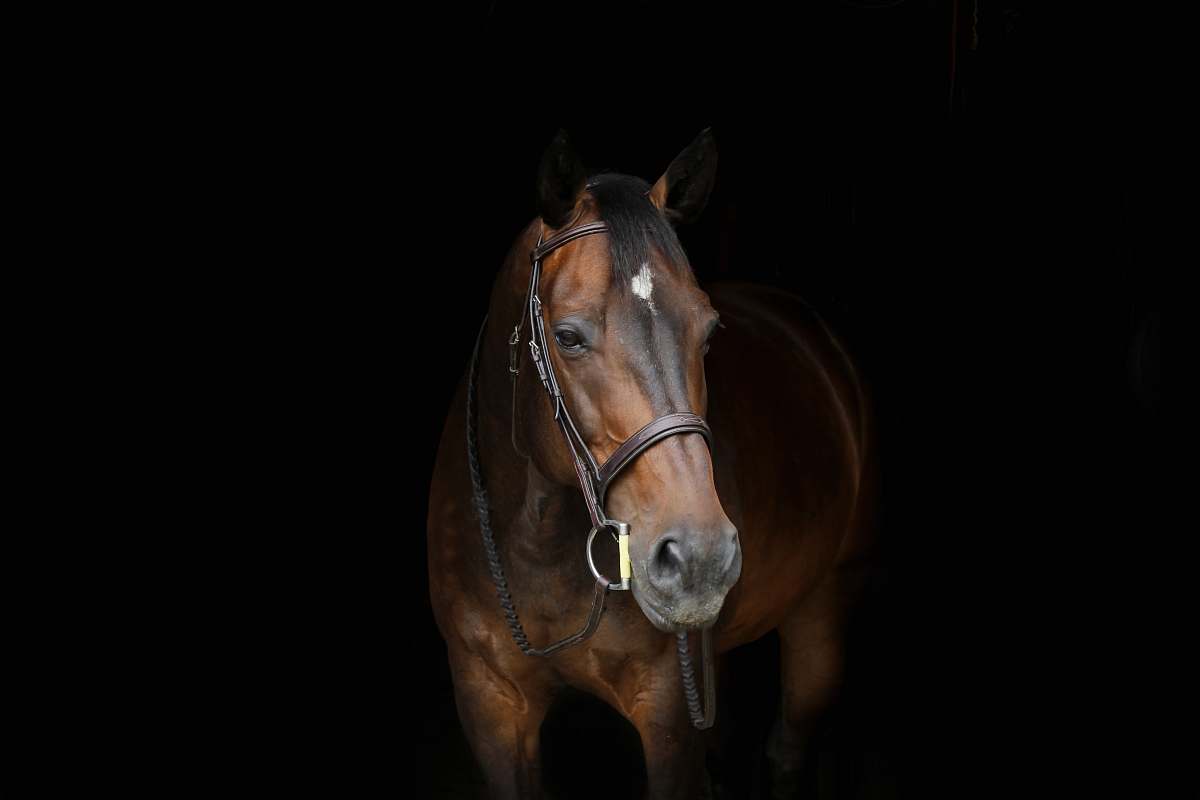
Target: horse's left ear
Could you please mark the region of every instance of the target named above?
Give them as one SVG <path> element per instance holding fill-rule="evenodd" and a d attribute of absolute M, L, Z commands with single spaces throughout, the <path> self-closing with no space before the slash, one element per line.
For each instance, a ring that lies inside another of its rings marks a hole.
<path fill-rule="evenodd" d="M 717 164 L 717 150 L 711 127 L 704 129 L 691 144 L 678 155 L 651 189 L 649 197 L 652 203 L 661 210 L 673 224 L 689 223 L 698 218 L 706 205 L 714 183 Z"/>
<path fill-rule="evenodd" d="M 569 140 L 566 132 L 561 128 L 544 153 L 540 164 L 538 178 L 538 211 L 544 222 L 552 228 L 559 228 L 568 221 L 578 194 L 584 187 L 586 180 L 586 171 Z"/>

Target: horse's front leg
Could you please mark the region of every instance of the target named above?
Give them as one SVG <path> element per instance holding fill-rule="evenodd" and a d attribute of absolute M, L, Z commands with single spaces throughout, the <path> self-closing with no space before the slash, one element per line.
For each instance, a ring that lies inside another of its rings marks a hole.
<path fill-rule="evenodd" d="M 848 586 L 851 582 L 834 573 L 800 605 L 790 612 L 778 629 L 781 647 L 781 709 L 767 742 L 767 754 L 771 767 L 771 797 L 775 800 L 789 800 L 802 796 L 806 782 L 811 790 L 815 773 L 811 772 L 814 740 L 827 721 L 827 715 L 842 686 L 844 654 L 843 639 Z"/>
<path fill-rule="evenodd" d="M 502 664 L 473 653 L 461 652 L 450 656 L 456 703 L 465 734 L 485 777 L 490 797 L 496 800 L 511 800 L 543 797 L 540 752 L 540 728 L 551 699 L 551 690 L 544 676 L 535 670 L 503 671 Z M 517 653 L 517 659 L 527 658 Z"/>
<path fill-rule="evenodd" d="M 633 687 L 633 703 L 628 717 L 639 733 L 642 742 L 648 780 L 646 796 L 649 800 L 662 800 L 712 798 L 712 792 L 705 764 L 705 741 L 701 732 L 693 727 L 688 716 L 678 663 L 672 649 L 672 656 L 663 659 Z"/>

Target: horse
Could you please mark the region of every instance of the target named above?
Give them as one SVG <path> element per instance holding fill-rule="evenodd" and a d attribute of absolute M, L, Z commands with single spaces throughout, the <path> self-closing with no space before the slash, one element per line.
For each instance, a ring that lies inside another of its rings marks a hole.
<path fill-rule="evenodd" d="M 493 798 L 543 797 L 539 729 L 556 696 L 570 687 L 600 698 L 631 723 L 642 741 L 648 798 L 710 797 L 705 755 L 711 740 L 713 676 L 705 658 L 703 709 L 689 659 L 698 631 L 716 657 L 776 630 L 780 641 L 781 706 L 766 751 L 776 797 L 795 791 L 813 736 L 842 683 L 847 618 L 876 545 L 877 450 L 866 383 L 841 342 L 802 298 L 782 290 L 733 281 L 699 286 L 675 229 L 696 219 L 708 203 L 716 175 L 717 143 L 710 127 L 679 154 L 655 183 L 615 172 L 589 173 L 562 130 L 544 152 L 537 174 L 538 215 L 517 236 L 493 283 L 486 315 L 445 422 L 431 481 L 427 526 L 430 599 L 446 648 L 460 721 Z"/>

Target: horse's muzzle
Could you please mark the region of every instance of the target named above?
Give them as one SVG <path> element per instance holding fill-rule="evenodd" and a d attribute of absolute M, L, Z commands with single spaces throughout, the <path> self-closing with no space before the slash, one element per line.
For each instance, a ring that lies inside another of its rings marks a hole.
<path fill-rule="evenodd" d="M 634 595 L 651 622 L 664 631 L 677 632 L 681 630 L 707 627 L 715 621 L 728 591 L 740 577 L 742 559 L 736 527 L 727 521 L 712 531 L 699 531 L 679 528 L 667 530 L 653 543 L 639 570 L 635 568 Z"/>

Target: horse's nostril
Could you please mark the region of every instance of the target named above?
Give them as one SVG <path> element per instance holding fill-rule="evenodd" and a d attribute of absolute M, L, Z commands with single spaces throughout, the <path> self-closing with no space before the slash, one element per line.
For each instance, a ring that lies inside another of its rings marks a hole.
<path fill-rule="evenodd" d="M 740 544 L 737 529 L 731 526 L 726 530 L 725 551 L 725 558 L 723 563 L 722 572 L 727 573 L 734 565 L 740 554 Z"/>
<path fill-rule="evenodd" d="M 722 525 L 711 530 L 668 531 L 653 543 L 646 563 L 646 577 L 663 598 L 678 598 L 688 593 L 722 591 L 738 577 L 732 571 L 740 571 L 740 552 L 737 529 L 731 525 Z"/>
<path fill-rule="evenodd" d="M 656 576 L 665 579 L 669 579 L 682 574 L 685 564 L 683 551 L 680 545 L 676 540 L 667 538 L 661 541 L 653 560 Z"/>
<path fill-rule="evenodd" d="M 725 538 L 730 546 L 735 547 L 739 547 L 738 534 L 738 529 L 731 524 L 723 528 Z"/>
<path fill-rule="evenodd" d="M 660 546 L 658 556 L 654 559 L 660 570 L 665 571 L 683 571 L 683 551 L 679 547 L 679 542 L 669 539 Z"/>

